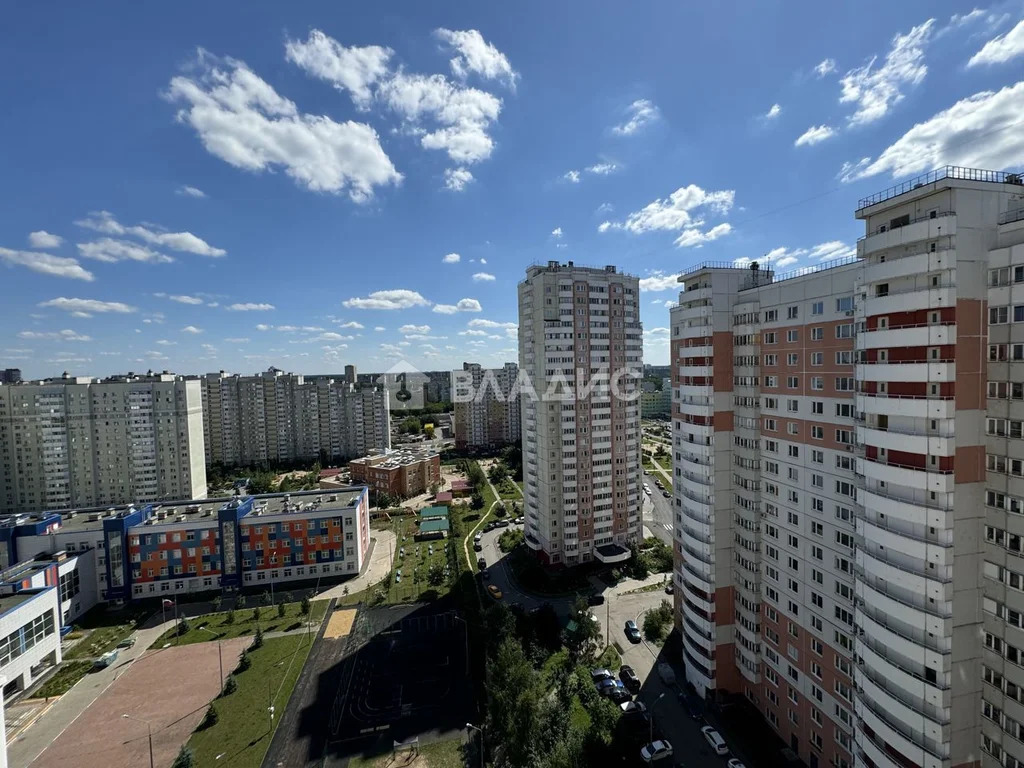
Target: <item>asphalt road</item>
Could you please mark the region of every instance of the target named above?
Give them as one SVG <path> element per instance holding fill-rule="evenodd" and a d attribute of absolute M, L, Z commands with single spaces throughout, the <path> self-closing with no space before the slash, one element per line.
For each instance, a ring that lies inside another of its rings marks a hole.
<path fill-rule="evenodd" d="M 672 531 L 674 523 L 673 502 L 672 498 L 665 498 L 654 483 L 655 476 L 644 473 L 643 480 L 651 488 L 651 496 L 644 494 L 643 513 L 643 524 L 649 528 L 653 534 L 667 544 L 672 545 Z"/>

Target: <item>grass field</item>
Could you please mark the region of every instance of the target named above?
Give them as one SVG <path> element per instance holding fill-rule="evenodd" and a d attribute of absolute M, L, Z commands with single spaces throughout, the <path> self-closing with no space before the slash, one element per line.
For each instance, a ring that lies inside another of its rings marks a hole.
<path fill-rule="evenodd" d="M 135 629 L 137 619 L 142 617 L 139 615 L 107 612 L 105 608 L 99 607 L 90 611 L 75 622 L 75 626 L 88 631 L 88 635 L 62 655 L 65 660 L 93 659 L 112 649 Z"/>
<path fill-rule="evenodd" d="M 234 676 L 238 685 L 236 692 L 213 701 L 220 718 L 215 726 L 195 731 L 188 742 L 195 754 L 197 766 L 225 765 L 234 768 L 259 768 L 271 740 L 268 707 L 271 700 L 275 709 L 274 728 L 279 722 L 310 650 L 311 642 L 304 634 L 266 640 L 261 648 L 248 651 L 253 665 L 249 669 Z"/>
<path fill-rule="evenodd" d="M 458 739 L 428 744 L 420 748 L 419 756 L 415 756 L 411 753 L 402 753 L 393 757 L 390 751 L 378 756 L 350 758 L 347 768 L 463 768 L 465 764 L 463 743 Z"/>
<path fill-rule="evenodd" d="M 398 539 L 393 568 L 385 601 L 390 604 L 413 602 L 425 599 L 435 599 L 449 591 L 453 579 L 448 551 L 449 538 L 418 542 L 414 539 L 418 529 L 416 518 L 408 515 L 396 521 Z M 431 569 L 438 573 L 443 572 L 443 577 L 431 583 Z"/>
<path fill-rule="evenodd" d="M 277 606 L 259 606 L 260 616 L 258 623 L 254 616 L 255 605 L 234 610 L 234 623 L 228 623 L 228 612 L 211 613 L 189 619 L 190 630 L 176 637 L 176 628 L 167 631 L 153 643 L 152 648 L 159 648 L 169 643 L 181 645 L 236 637 L 255 634 L 257 622 L 264 632 L 281 631 L 303 628 L 304 624 L 300 602 L 285 603 L 285 617 L 279 617 Z M 311 603 L 310 614 L 311 620 L 318 624 L 322 618 L 327 606 L 327 601 L 315 601 Z M 205 627 L 206 631 L 199 627 Z"/>
<path fill-rule="evenodd" d="M 495 485 L 502 500 L 522 500 L 522 494 L 518 485 L 512 479 L 508 478 L 499 484 Z"/>
<path fill-rule="evenodd" d="M 87 674 L 92 666 L 92 662 L 87 660 L 76 660 L 63 663 L 57 671 L 33 694 L 34 698 L 59 696 L 65 693 Z"/>

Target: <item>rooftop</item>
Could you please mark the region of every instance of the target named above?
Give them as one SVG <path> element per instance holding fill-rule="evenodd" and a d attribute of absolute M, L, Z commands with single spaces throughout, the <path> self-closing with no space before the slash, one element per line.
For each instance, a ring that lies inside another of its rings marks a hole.
<path fill-rule="evenodd" d="M 448 508 L 443 506 L 430 506 L 422 509 L 417 513 L 422 519 L 435 518 L 447 518 L 449 514 Z"/>
<path fill-rule="evenodd" d="M 857 211 L 885 201 L 905 193 L 945 179 L 960 180 L 979 182 L 1013 184 L 1022 185 L 1022 174 L 1013 172 L 995 171 L 947 165 L 888 188 L 866 198 L 862 198 L 858 203 Z"/>
<path fill-rule="evenodd" d="M 367 464 L 380 469 L 393 469 L 426 460 L 439 455 L 438 451 L 432 448 L 425 447 L 419 448 L 412 447 L 393 450 L 382 454 L 374 454 L 350 461 L 349 464 Z"/>
<path fill-rule="evenodd" d="M 449 529 L 449 521 L 445 518 L 438 518 L 436 519 L 422 520 L 419 524 L 419 531 L 422 533 L 428 533 L 442 531 L 447 532 Z"/>
<path fill-rule="evenodd" d="M 0 597 L 0 615 L 3 615 L 30 600 L 39 593 L 36 591 L 24 591 L 13 594 Z"/>

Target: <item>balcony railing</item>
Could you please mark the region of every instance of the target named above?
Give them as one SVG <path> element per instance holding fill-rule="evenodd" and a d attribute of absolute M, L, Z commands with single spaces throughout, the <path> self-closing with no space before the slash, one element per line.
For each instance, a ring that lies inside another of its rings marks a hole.
<path fill-rule="evenodd" d="M 1024 220 L 1024 208 L 1015 210 L 1007 211 L 999 215 L 998 220 L 998 224 L 1006 224 Z"/>
<path fill-rule="evenodd" d="M 901 226 L 907 226 L 924 221 L 950 216 L 954 216 L 957 214 L 953 211 L 947 212 L 940 212 L 933 215 L 929 215 L 917 217 L 910 220 Z M 873 231 L 857 239 L 858 243 L 873 235 L 899 228 L 900 227 L 891 228 L 887 225 L 883 225 Z"/>
<path fill-rule="evenodd" d="M 1021 174 L 962 167 L 958 166 L 947 165 L 891 187 L 866 198 L 862 198 L 858 203 L 857 211 L 895 197 L 904 193 L 947 178 L 961 180 L 1000 183 L 1021 184 Z"/>
<path fill-rule="evenodd" d="M 932 603 L 928 601 L 927 595 L 897 588 L 884 582 L 877 583 L 872 581 L 873 575 L 869 574 L 862 568 L 858 566 L 853 567 L 859 578 L 854 588 L 862 586 L 885 596 L 901 604 L 940 619 L 952 619 L 952 609 L 941 607 L 951 602 L 945 601 Z M 864 597 L 857 596 L 856 603 L 858 607 L 865 604 Z"/>
<path fill-rule="evenodd" d="M 884 706 L 872 700 L 860 686 L 858 692 L 860 701 L 877 717 L 900 734 L 937 758 L 942 759 L 943 744 L 930 738 L 922 732 L 907 726 L 892 716 Z M 907 697 L 903 692 L 895 693 L 887 689 L 888 682 L 865 667 L 862 663 L 858 662 L 857 666 L 859 671 L 874 684 L 910 708 L 924 713 L 931 719 L 943 725 L 948 725 L 949 721 L 941 711 L 931 705 L 926 705 L 926 709 L 920 709 L 913 701 L 912 697 Z"/>
<path fill-rule="evenodd" d="M 909 465 L 891 461 L 880 461 L 876 459 L 865 458 L 865 462 L 879 465 L 930 473 L 945 475 L 953 474 L 954 469 L 942 469 L 938 467 L 929 467 Z"/>
<path fill-rule="evenodd" d="M 918 645 L 923 646 L 937 653 L 945 655 L 950 653 L 950 648 L 943 648 L 938 637 L 916 627 L 911 627 L 901 622 L 899 627 L 895 626 L 897 620 L 891 618 L 868 603 L 862 602 L 857 607 L 857 611 L 879 626 L 903 639 Z"/>

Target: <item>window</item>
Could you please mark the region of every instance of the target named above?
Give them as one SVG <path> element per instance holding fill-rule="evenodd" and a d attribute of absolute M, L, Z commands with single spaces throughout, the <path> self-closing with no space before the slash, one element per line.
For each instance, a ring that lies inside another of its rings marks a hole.
<path fill-rule="evenodd" d="M 778 320 L 778 309 L 772 309 L 770 310 L 766 310 L 764 314 L 764 322 L 773 322 Z"/>
<path fill-rule="evenodd" d="M 777 332 L 767 332 L 762 335 L 762 340 L 764 344 L 773 344 L 777 343 Z"/>
<path fill-rule="evenodd" d="M 797 306 L 788 306 L 787 309 L 787 319 L 797 319 L 799 315 Z"/>
<path fill-rule="evenodd" d="M 845 339 L 852 338 L 853 332 L 853 323 L 837 325 L 835 331 L 835 337 L 838 339 Z"/>
<path fill-rule="evenodd" d="M 824 428 L 819 425 L 811 425 L 811 436 L 813 439 L 824 440 Z"/>
<path fill-rule="evenodd" d="M 853 295 L 836 299 L 836 312 L 847 312 L 853 310 Z"/>
<path fill-rule="evenodd" d="M 855 391 L 854 377 L 837 377 L 835 380 L 835 389 L 838 391 Z"/>
<path fill-rule="evenodd" d="M 778 366 L 778 354 L 764 354 L 764 366 Z"/>
<path fill-rule="evenodd" d="M 815 391 L 822 391 L 824 388 L 824 377 L 820 376 L 811 376 L 811 389 Z"/>
<path fill-rule="evenodd" d="M 1008 322 L 1008 306 L 1002 306 L 1000 307 L 989 307 L 989 324 L 1004 324 Z"/>
<path fill-rule="evenodd" d="M 812 450 L 811 460 L 813 463 L 824 464 L 824 455 L 823 451 L 819 450 Z"/>
<path fill-rule="evenodd" d="M 791 421 L 787 423 L 787 434 L 795 436 L 799 434 L 799 423 Z"/>
<path fill-rule="evenodd" d="M 787 387 L 791 389 L 795 389 L 799 388 L 799 376 L 787 376 Z"/>
<path fill-rule="evenodd" d="M 787 411 L 791 413 L 796 413 L 799 411 L 799 407 L 798 400 L 794 399 L 787 399 Z"/>
<path fill-rule="evenodd" d="M 812 352 L 810 357 L 811 365 L 814 366 L 819 366 L 823 365 L 823 352 Z"/>
<path fill-rule="evenodd" d="M 823 340 L 824 335 L 823 331 L 823 327 L 812 327 L 811 332 L 811 340 L 816 341 Z"/>
<path fill-rule="evenodd" d="M 824 303 L 821 301 L 812 303 L 812 308 L 811 315 L 822 315 Z"/>
<path fill-rule="evenodd" d="M 794 366 L 798 365 L 799 361 L 799 357 L 798 353 L 787 353 L 787 366 Z"/>
<path fill-rule="evenodd" d="M 835 352 L 835 363 L 838 365 L 851 365 L 853 361 L 852 358 L 852 350 L 844 350 Z"/>
<path fill-rule="evenodd" d="M 778 377 L 773 375 L 769 375 L 764 377 L 765 388 L 778 388 Z"/>

